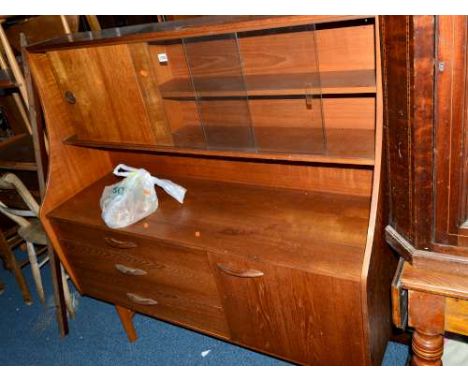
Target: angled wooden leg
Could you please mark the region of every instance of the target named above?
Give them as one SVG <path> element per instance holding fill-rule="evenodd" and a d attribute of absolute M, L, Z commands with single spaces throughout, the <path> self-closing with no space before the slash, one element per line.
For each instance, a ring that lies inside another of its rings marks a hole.
<path fill-rule="evenodd" d="M 22 294 L 24 302 L 28 305 L 32 305 L 32 298 L 24 277 L 18 264 L 16 259 L 7 242 L 2 232 L 0 230 L 0 251 L 4 259 L 5 263 L 8 269 L 13 272 L 14 276 Z"/>
<path fill-rule="evenodd" d="M 30 263 L 34 282 L 40 299 L 41 303 L 45 303 L 45 295 L 43 287 L 39 264 L 38 264 L 36 252 L 33 244 L 27 241 L 27 250 Z"/>
<path fill-rule="evenodd" d="M 4 283 L 0 280 L 0 293 L 1 295 L 4 291 L 5 287 Z"/>
<path fill-rule="evenodd" d="M 52 283 L 54 294 L 54 299 L 56 310 L 56 317 L 59 330 L 62 337 L 68 334 L 69 330 L 66 304 L 65 300 L 63 287 L 61 265 L 59 260 L 56 254 L 53 250 L 50 244 L 48 245 L 49 261 L 51 271 Z"/>
<path fill-rule="evenodd" d="M 70 315 L 71 318 L 75 318 L 75 309 L 73 305 L 73 300 L 69 287 L 68 283 L 67 276 L 63 268 L 63 266 L 61 266 L 62 283 L 63 287 L 64 297 L 66 305 L 67 310 Z"/>
<path fill-rule="evenodd" d="M 132 319 L 135 313 L 132 310 L 116 305 L 115 306 L 118 314 L 123 326 L 128 338 L 130 342 L 135 342 L 138 337 L 133 324 Z"/>
<path fill-rule="evenodd" d="M 411 361 L 411 365 L 416 366 L 441 366 L 444 342 L 443 334 L 445 321 L 444 317 L 445 305 L 445 297 L 437 295 L 409 290 L 409 297 L 408 309 L 409 317 L 409 325 L 415 328 L 412 340 L 412 349 L 413 353 Z"/>

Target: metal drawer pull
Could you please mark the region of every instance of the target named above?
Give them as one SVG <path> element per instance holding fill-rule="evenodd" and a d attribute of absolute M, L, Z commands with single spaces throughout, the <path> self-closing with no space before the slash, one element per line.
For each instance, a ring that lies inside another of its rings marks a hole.
<path fill-rule="evenodd" d="M 124 274 L 129 275 L 140 276 L 145 275 L 148 273 L 146 271 L 136 268 L 132 268 L 124 265 L 122 264 L 116 264 L 114 265 L 116 269 L 116 270 Z"/>
<path fill-rule="evenodd" d="M 253 269 L 249 269 L 242 271 L 241 271 L 234 270 L 228 266 L 227 265 L 218 263 L 217 266 L 220 270 L 229 275 L 237 277 L 246 278 L 252 278 L 261 277 L 265 274 L 261 271 Z"/>
<path fill-rule="evenodd" d="M 127 249 L 136 248 L 137 246 L 137 244 L 133 242 L 127 241 L 123 241 L 110 237 L 104 237 L 105 242 L 110 246 L 116 248 L 123 249 Z"/>
<path fill-rule="evenodd" d="M 150 298 L 143 297 L 133 293 L 126 293 L 127 297 L 133 302 L 142 305 L 155 305 L 159 303 L 157 301 Z"/>

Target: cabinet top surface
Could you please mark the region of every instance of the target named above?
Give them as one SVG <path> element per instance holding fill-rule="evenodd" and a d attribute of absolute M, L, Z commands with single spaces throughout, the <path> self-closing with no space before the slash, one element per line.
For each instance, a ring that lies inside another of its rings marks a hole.
<path fill-rule="evenodd" d="M 311 16 L 206 16 L 175 21 L 137 25 L 118 28 L 111 28 L 93 32 L 84 32 L 66 35 L 29 45 L 26 50 L 34 52 L 63 49 L 82 46 L 101 45 L 130 42 L 157 41 L 175 39 L 191 36 L 203 36 L 237 32 L 259 30 L 271 28 L 294 26 L 305 24 L 313 24 L 360 19 L 366 16 L 309 15 Z"/>
<path fill-rule="evenodd" d="M 149 239 L 158 239 L 191 247 L 204 249 L 220 253 L 228 253 L 322 274 L 339 276 L 346 279 L 359 281 L 366 238 L 370 202 L 368 198 L 325 193 L 283 190 L 253 186 L 184 178 L 174 180 L 188 189 L 184 205 L 181 205 L 158 188 L 159 209 L 142 221 L 115 232 L 139 236 Z M 105 186 L 115 183 L 119 180 L 111 174 L 101 179 L 60 206 L 48 215 L 52 218 L 69 221 L 110 231 L 101 219 L 100 196 Z"/>

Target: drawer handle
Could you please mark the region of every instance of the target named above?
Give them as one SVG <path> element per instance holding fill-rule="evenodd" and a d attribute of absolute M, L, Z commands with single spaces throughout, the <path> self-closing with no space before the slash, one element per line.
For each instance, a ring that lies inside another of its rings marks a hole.
<path fill-rule="evenodd" d="M 124 265 L 122 264 L 116 264 L 114 265 L 116 269 L 116 270 L 124 274 L 128 275 L 139 276 L 146 275 L 147 273 L 146 271 L 136 268 L 132 268 Z"/>
<path fill-rule="evenodd" d="M 135 303 L 142 305 L 155 305 L 159 303 L 157 301 L 150 298 L 143 297 L 133 293 L 126 293 L 128 299 Z"/>
<path fill-rule="evenodd" d="M 127 241 L 123 241 L 110 237 L 104 237 L 104 239 L 108 245 L 114 248 L 125 249 L 137 248 L 137 244 L 133 242 Z"/>
<path fill-rule="evenodd" d="M 237 277 L 246 278 L 252 278 L 261 277 L 265 274 L 263 272 L 258 270 L 252 269 L 248 269 L 243 271 L 239 271 L 235 270 L 224 264 L 222 264 L 218 263 L 217 266 L 220 270 L 229 275 Z"/>

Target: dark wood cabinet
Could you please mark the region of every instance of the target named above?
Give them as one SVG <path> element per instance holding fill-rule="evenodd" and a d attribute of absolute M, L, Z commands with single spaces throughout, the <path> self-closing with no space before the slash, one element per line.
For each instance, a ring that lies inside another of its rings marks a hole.
<path fill-rule="evenodd" d="M 466 119 L 467 115 L 467 18 L 463 16 L 408 16 L 404 17 L 383 17 L 381 22 L 383 46 L 383 76 L 385 80 L 385 129 L 388 137 L 387 144 L 390 192 L 390 223 L 386 230 L 387 240 L 403 259 L 394 280 L 393 291 L 394 323 L 403 327 L 407 323 L 416 330 L 413 339 L 413 364 L 440 364 L 443 347 L 442 335 L 445 331 L 468 334 L 468 243 L 467 216 L 468 168 Z"/>

